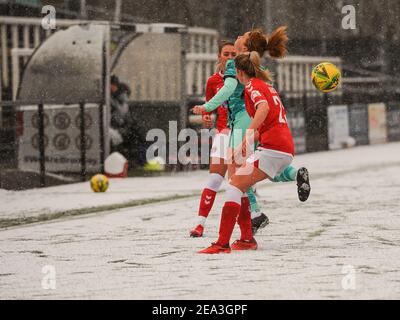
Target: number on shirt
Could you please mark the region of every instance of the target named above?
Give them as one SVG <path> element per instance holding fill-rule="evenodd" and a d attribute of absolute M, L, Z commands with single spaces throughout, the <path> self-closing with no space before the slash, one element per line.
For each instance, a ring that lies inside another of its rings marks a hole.
<path fill-rule="evenodd" d="M 287 124 L 287 120 L 286 116 L 283 115 L 283 112 L 284 108 L 282 103 L 279 97 L 277 96 L 273 96 L 273 98 L 275 105 L 280 107 L 279 119 L 279 123 Z"/>

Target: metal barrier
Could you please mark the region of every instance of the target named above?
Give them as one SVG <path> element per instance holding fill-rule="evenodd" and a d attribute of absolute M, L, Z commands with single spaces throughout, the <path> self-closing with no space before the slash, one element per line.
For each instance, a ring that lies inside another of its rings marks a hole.
<path fill-rule="evenodd" d="M 19 81 L 20 73 L 28 59 L 30 54 L 36 48 L 53 33 L 67 28 L 73 25 L 79 25 L 91 23 L 102 24 L 110 23 L 106 21 L 73 20 L 69 19 L 57 19 L 57 30 L 44 30 L 41 25 L 41 19 L 34 18 L 8 17 L 0 16 L 0 29 L 1 75 L 0 80 L 2 88 L 6 88 L 11 87 L 15 97 Z M 207 78 L 213 73 L 217 56 L 218 46 L 218 31 L 211 29 L 193 27 L 188 29 L 189 43 L 188 49 L 186 53 L 187 64 L 186 71 L 186 94 L 190 96 L 195 95 L 202 96 Z M 117 24 L 123 26 L 132 26 L 134 32 L 150 33 L 168 32 L 174 25 L 168 24 Z"/>
<path fill-rule="evenodd" d="M 44 30 L 41 26 L 41 19 L 12 17 L 0 17 L 1 53 L 1 61 L 2 69 L 1 80 L 3 88 L 12 86 L 13 97 L 15 97 L 19 79 L 19 74 L 27 60 L 32 49 L 34 49 L 55 31 L 64 29 L 73 25 L 92 23 L 100 24 L 109 22 L 98 21 L 57 19 L 57 30 Z M 215 71 L 218 49 L 218 41 L 219 35 L 217 31 L 213 29 L 187 27 L 188 43 L 185 59 L 185 88 L 184 93 L 191 99 L 203 98 L 207 79 Z M 310 74 L 313 66 L 323 61 L 329 61 L 341 68 L 342 64 L 341 59 L 337 57 L 319 57 L 289 56 L 282 60 L 277 60 L 275 64 L 276 86 L 278 90 L 294 94 L 306 91 L 313 95 L 318 95 L 318 91 L 312 91 L 312 84 L 310 80 Z M 165 24 L 130 24 L 135 32 L 148 33 L 165 33 L 174 28 L 185 27 L 181 25 Z M 342 89 L 338 88 L 333 94 L 342 95 Z"/>
<path fill-rule="evenodd" d="M 21 69 L 20 71 L 21 66 L 23 68 L 26 63 L 28 58 L 33 54 L 34 50 L 35 49 L 25 48 L 15 48 L 11 50 L 12 80 L 12 96 L 13 100 L 15 100 L 17 95 L 18 88 L 20 81 Z M 20 61 L 21 57 L 24 58 L 22 62 Z"/>
<path fill-rule="evenodd" d="M 205 87 L 208 77 L 212 75 L 215 71 L 218 49 L 218 39 L 219 35 L 217 31 L 211 29 L 199 28 L 188 28 L 189 40 L 189 45 L 188 52 L 186 55 L 186 93 L 190 98 L 203 96 L 205 91 Z"/>
<path fill-rule="evenodd" d="M 71 26 L 77 25 L 98 24 L 111 25 L 108 21 L 73 20 L 71 19 L 57 19 L 57 29 L 53 30 L 44 30 L 41 25 L 42 19 L 23 17 L 8 17 L 0 16 L 0 62 L 1 66 L 0 83 L 0 88 L 8 88 L 12 94 L 13 100 L 15 100 L 21 73 L 25 65 L 33 51 L 50 36 L 54 33 L 66 29 Z M 132 24 L 126 23 L 124 24 L 112 24 L 112 26 L 116 26 L 136 32 L 149 32 L 149 25 L 145 24 Z M 2 100 L 0 94 L 0 101 Z"/>
<path fill-rule="evenodd" d="M 15 78 L 15 74 L 12 67 L 12 49 L 34 49 L 57 30 L 44 30 L 41 25 L 42 19 L 21 17 L 6 17 L 2 16 L 0 19 L 0 37 L 2 74 L 1 72 L 2 87 L 9 87 L 11 83 L 10 75 Z M 75 20 L 65 20 L 59 19 L 56 26 L 60 29 L 64 29 L 71 25 L 85 23 L 85 21 Z M 24 54 L 23 63 L 24 65 L 27 61 L 28 57 Z M 14 62 L 17 56 L 16 51 L 14 51 Z M 18 69 L 22 70 L 23 66 L 20 64 Z M 14 79 L 14 85 L 18 82 Z"/>
<path fill-rule="evenodd" d="M 342 60 L 338 57 L 328 57 L 322 56 L 318 57 L 304 56 L 289 56 L 281 60 L 276 60 L 276 74 L 275 78 L 276 82 L 276 87 L 280 92 L 284 92 L 289 96 L 297 96 L 301 95 L 305 92 L 311 96 L 323 95 L 318 91 L 313 89 L 313 85 L 311 79 L 311 74 L 312 68 L 322 62 L 330 62 L 336 65 L 342 71 Z M 343 92 L 342 86 L 339 86 L 337 90 L 332 93 L 332 95 L 341 96 Z"/>

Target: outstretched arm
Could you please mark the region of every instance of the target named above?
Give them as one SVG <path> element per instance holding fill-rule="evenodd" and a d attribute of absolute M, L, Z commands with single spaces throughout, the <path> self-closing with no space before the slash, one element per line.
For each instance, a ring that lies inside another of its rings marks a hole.
<path fill-rule="evenodd" d="M 232 96 L 237 86 L 238 82 L 238 79 L 229 77 L 225 79 L 223 88 L 221 88 L 213 98 L 204 105 L 207 113 L 215 110 Z"/>
<path fill-rule="evenodd" d="M 238 80 L 237 79 L 232 77 L 229 77 L 225 79 L 223 88 L 221 88 L 213 98 L 204 105 L 202 106 L 195 106 L 192 110 L 193 113 L 197 114 L 201 114 L 204 112 L 211 112 L 215 110 L 232 96 L 238 84 Z"/>

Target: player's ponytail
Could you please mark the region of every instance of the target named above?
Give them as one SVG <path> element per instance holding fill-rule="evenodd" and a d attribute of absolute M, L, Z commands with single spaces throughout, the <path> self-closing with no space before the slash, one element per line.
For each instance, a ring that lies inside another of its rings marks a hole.
<path fill-rule="evenodd" d="M 268 39 L 261 28 L 254 28 L 253 30 L 249 32 L 249 35 L 245 44 L 249 52 L 255 51 L 260 55 L 258 56 L 263 57 L 268 47 L 268 43 L 267 41 Z"/>
<path fill-rule="evenodd" d="M 275 30 L 272 34 L 268 36 L 269 35 L 266 36 L 267 44 L 267 49 L 269 53 L 270 56 L 274 58 L 283 58 L 287 53 L 287 47 L 286 47 L 289 39 L 286 32 L 287 28 L 287 26 L 282 26 Z"/>
<path fill-rule="evenodd" d="M 256 28 L 249 32 L 248 38 L 245 44 L 249 52 L 254 51 L 258 53 L 262 58 L 267 51 L 272 58 L 281 58 L 285 56 L 287 52 L 287 48 L 286 48 L 288 40 L 289 40 L 286 31 L 288 26 L 282 26 L 277 29 L 270 35 L 266 35 L 261 28 Z"/>
<path fill-rule="evenodd" d="M 270 73 L 262 68 L 260 55 L 255 51 L 250 52 L 246 53 L 240 55 L 235 58 L 235 65 L 237 69 L 245 72 L 248 77 L 253 78 L 258 78 L 266 82 L 270 82 L 272 81 Z"/>

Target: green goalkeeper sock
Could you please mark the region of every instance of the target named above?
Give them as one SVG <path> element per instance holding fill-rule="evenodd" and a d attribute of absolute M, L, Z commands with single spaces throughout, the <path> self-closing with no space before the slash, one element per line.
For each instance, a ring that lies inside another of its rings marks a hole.
<path fill-rule="evenodd" d="M 297 171 L 293 166 L 289 166 L 284 169 L 284 170 L 280 175 L 276 176 L 273 180 L 273 182 L 287 182 L 296 181 Z"/>
<path fill-rule="evenodd" d="M 257 212 L 261 210 L 261 208 L 257 201 L 257 199 L 252 188 L 250 187 L 246 193 L 249 199 L 250 205 L 250 209 L 253 215 L 254 212 Z"/>

